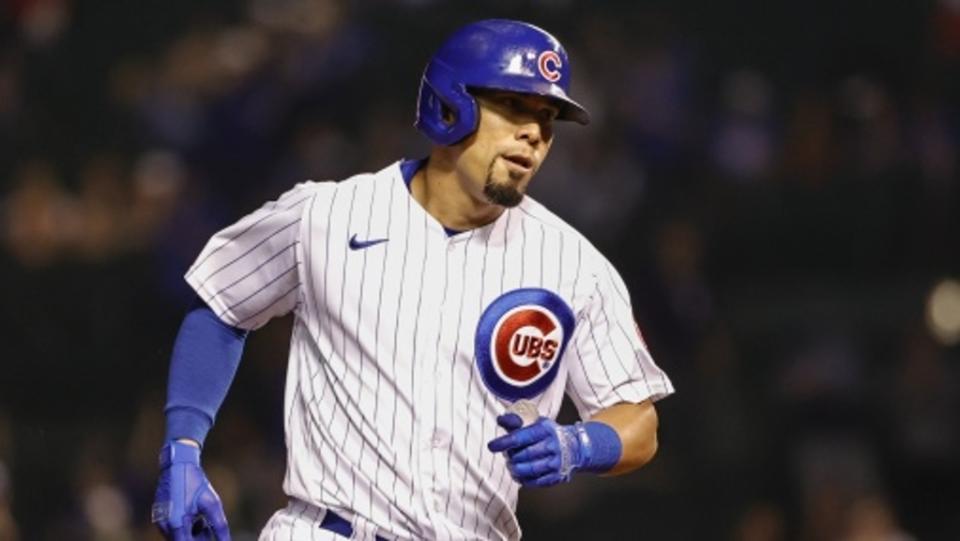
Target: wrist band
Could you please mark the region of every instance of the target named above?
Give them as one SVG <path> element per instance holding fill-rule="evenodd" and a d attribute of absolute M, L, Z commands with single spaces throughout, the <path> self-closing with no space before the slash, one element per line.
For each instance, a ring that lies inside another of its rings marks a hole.
<path fill-rule="evenodd" d="M 577 433 L 581 443 L 583 463 L 580 469 L 597 473 L 609 471 L 619 462 L 622 455 L 622 443 L 618 434 L 611 426 L 601 422 L 592 421 L 584 423 L 578 423 Z"/>

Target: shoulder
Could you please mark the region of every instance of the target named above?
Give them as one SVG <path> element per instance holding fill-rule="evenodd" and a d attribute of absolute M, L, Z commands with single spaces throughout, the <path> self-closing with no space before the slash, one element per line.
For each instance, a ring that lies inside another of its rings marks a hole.
<path fill-rule="evenodd" d="M 400 162 L 396 161 L 377 171 L 359 173 L 342 180 L 333 184 L 340 190 L 369 189 L 384 185 L 389 185 L 401 179 Z"/>
<path fill-rule="evenodd" d="M 584 235 L 571 225 L 551 211 L 538 201 L 527 195 L 518 207 L 523 220 L 540 225 L 546 230 L 560 236 L 565 244 L 575 247 L 583 261 L 584 267 L 594 273 L 604 265 L 609 265 L 608 260 Z"/>
<path fill-rule="evenodd" d="M 581 268 L 581 278 L 587 278 L 593 290 L 611 290 L 622 296 L 627 296 L 627 288 L 619 272 L 606 256 L 585 236 L 561 218 L 530 196 L 526 196 L 518 208 L 526 221 L 540 224 L 547 230 L 551 230 L 562 237 L 564 243 L 575 248 L 578 268 Z"/>
<path fill-rule="evenodd" d="M 527 194 L 517 208 L 523 220 L 538 223 L 546 228 L 550 229 L 565 237 L 578 242 L 585 242 L 586 238 L 576 229 L 532 197 Z"/>
<path fill-rule="evenodd" d="M 345 193 L 349 196 L 350 192 L 367 192 L 382 186 L 387 186 L 396 181 L 400 174 L 398 161 L 378 171 L 372 172 L 364 172 L 356 174 L 341 180 L 309 180 L 299 183 L 281 197 L 281 200 L 288 199 L 292 196 L 310 197 L 326 201 L 342 197 Z"/>

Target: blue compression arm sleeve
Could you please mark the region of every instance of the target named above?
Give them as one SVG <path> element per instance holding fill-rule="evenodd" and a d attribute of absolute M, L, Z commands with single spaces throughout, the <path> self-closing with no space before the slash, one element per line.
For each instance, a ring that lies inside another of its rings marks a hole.
<path fill-rule="evenodd" d="M 202 300 L 197 298 L 184 319 L 176 339 L 171 360 L 166 408 L 166 439 L 191 438 L 202 445 L 226 396 L 240 362 L 247 331 L 232 327 L 222 322 Z"/>

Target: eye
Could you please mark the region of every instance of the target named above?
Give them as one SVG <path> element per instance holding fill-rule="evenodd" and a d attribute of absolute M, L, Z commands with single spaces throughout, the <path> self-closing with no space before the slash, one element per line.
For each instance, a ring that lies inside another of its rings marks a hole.
<path fill-rule="evenodd" d="M 511 109 L 515 109 L 519 107 L 519 101 L 514 97 L 507 95 L 501 95 L 496 98 L 497 103 L 506 108 Z"/>
<path fill-rule="evenodd" d="M 538 116 L 541 121 L 550 122 L 554 121 L 558 117 L 559 113 L 558 109 L 554 107 L 542 107 L 538 112 Z"/>

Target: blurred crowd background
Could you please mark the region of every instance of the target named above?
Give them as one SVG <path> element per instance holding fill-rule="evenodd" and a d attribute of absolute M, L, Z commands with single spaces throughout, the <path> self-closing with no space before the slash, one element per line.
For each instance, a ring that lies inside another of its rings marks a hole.
<path fill-rule="evenodd" d="M 531 20 L 558 35 L 573 57 L 574 94 L 594 115 L 590 127 L 563 126 L 531 193 L 587 235 L 619 267 L 632 293 L 636 316 L 655 357 L 672 377 L 679 392 L 660 404 L 660 452 L 654 463 L 630 477 L 580 480 L 556 489 L 522 492 L 519 515 L 527 539 L 960 540 L 960 188 L 957 177 L 960 128 L 960 3 L 955 0 L 806 2 L 714 1 L 577 2 L 573 0 L 458 2 L 435 0 L 141 0 L 130 2 L 3 0 L 0 4 L 0 527 L 0 540 L 158 540 L 148 521 L 162 436 L 167 363 L 175 333 L 191 295 L 181 276 L 212 233 L 303 179 L 335 179 L 427 153 L 428 143 L 412 129 L 417 84 L 426 59 L 451 29 L 477 17 L 503 16 Z M 290 322 L 281 320 L 251 335 L 240 371 L 204 453 L 207 471 L 225 502 L 236 540 L 250 540 L 283 499 L 282 387 Z"/>

